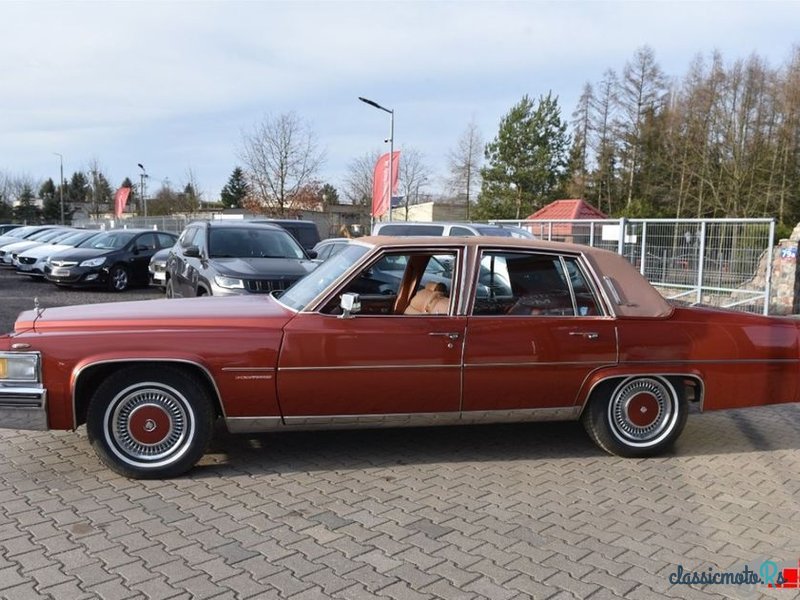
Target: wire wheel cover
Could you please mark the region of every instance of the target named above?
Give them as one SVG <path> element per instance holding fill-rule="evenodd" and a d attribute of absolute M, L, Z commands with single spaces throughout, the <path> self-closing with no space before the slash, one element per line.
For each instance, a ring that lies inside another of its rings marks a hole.
<path fill-rule="evenodd" d="M 112 402 L 106 412 L 106 432 L 110 435 L 108 442 L 113 452 L 122 460 L 133 465 L 159 466 L 177 460 L 189 447 L 194 427 L 192 416 L 188 409 L 188 403 L 176 390 L 159 384 L 146 383 L 137 385 L 122 391 Z"/>
<path fill-rule="evenodd" d="M 676 421 L 677 416 L 674 391 L 660 380 L 651 378 L 636 378 L 622 383 L 615 391 L 609 404 L 609 418 L 612 431 L 617 438 L 627 444 L 644 446 L 656 443 L 667 434 Z"/>

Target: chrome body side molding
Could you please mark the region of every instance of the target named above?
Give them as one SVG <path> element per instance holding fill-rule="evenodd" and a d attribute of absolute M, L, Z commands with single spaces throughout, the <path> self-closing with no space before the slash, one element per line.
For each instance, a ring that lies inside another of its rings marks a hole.
<path fill-rule="evenodd" d="M 580 406 L 565 407 L 509 410 L 430 413 L 409 413 L 366 415 L 293 416 L 289 417 L 234 417 L 225 419 L 226 426 L 231 433 L 250 433 L 276 431 L 302 431 L 326 429 L 344 429 L 435 426 L 442 425 L 455 425 L 576 420 L 582 411 Z"/>

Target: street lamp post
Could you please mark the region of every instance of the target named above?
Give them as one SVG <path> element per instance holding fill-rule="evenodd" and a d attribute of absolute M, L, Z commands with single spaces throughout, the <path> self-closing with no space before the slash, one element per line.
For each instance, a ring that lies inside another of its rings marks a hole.
<path fill-rule="evenodd" d="M 143 215 L 146 220 L 147 217 L 147 206 L 146 195 L 145 180 L 148 176 L 146 172 L 145 168 L 142 163 L 136 163 L 141 170 L 140 177 L 140 191 L 142 196 L 142 200 Z"/>
<path fill-rule="evenodd" d="M 61 226 L 65 224 L 64 206 L 63 189 L 64 185 L 63 168 L 63 155 L 59 153 L 55 152 L 53 154 L 58 156 L 60 159 L 60 182 L 59 186 L 60 196 L 60 220 Z"/>
<path fill-rule="evenodd" d="M 392 205 L 393 171 L 393 149 L 394 127 L 394 110 L 386 108 L 374 101 L 363 97 L 358 97 L 359 100 L 382 111 L 389 113 L 390 117 L 390 135 L 388 140 L 390 144 L 389 163 L 388 201 L 388 220 L 392 222 Z"/>

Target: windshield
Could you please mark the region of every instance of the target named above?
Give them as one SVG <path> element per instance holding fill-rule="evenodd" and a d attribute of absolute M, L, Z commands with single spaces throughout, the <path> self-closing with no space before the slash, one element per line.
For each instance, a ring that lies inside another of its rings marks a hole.
<path fill-rule="evenodd" d="M 59 241 L 59 243 L 64 245 L 71 246 L 76 246 L 94 236 L 99 235 L 98 231 L 78 231 L 80 232 L 75 232 Z"/>
<path fill-rule="evenodd" d="M 120 248 L 124 247 L 136 234 L 135 232 L 127 231 L 116 231 L 98 235 L 96 238 L 92 238 L 90 242 L 82 246 L 83 247 L 98 249 L 107 249 L 105 250 Z"/>
<path fill-rule="evenodd" d="M 281 303 L 295 310 L 303 310 L 311 300 L 319 295 L 367 252 L 369 248 L 359 244 L 351 244 L 330 258 L 305 277 L 299 280 L 282 294 L 278 299 Z"/>
<path fill-rule="evenodd" d="M 269 228 L 211 228 L 209 235 L 209 258 L 280 258 L 303 259 L 305 255 L 302 249 L 294 238 L 284 230 Z"/>

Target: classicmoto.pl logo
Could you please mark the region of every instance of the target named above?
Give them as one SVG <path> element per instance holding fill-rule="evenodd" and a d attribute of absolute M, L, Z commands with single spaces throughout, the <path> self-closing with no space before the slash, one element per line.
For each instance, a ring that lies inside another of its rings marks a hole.
<path fill-rule="evenodd" d="M 680 563 L 668 578 L 670 583 L 674 585 L 695 585 L 699 586 L 710 585 L 765 586 L 775 589 L 800 590 L 800 559 L 797 560 L 797 565 L 781 567 L 778 562 L 771 560 L 766 560 L 760 563 L 757 570 L 752 569 L 746 563 L 740 571 L 722 571 L 709 567 L 705 570 L 697 571 L 687 570 Z"/>

